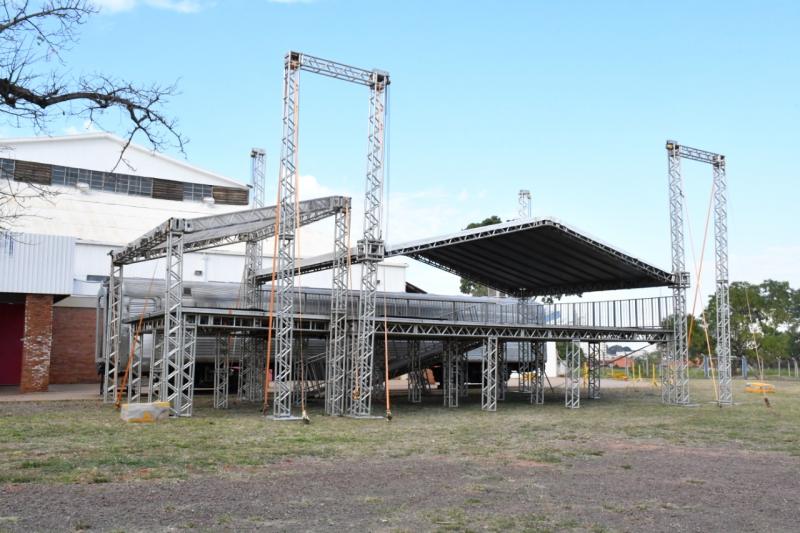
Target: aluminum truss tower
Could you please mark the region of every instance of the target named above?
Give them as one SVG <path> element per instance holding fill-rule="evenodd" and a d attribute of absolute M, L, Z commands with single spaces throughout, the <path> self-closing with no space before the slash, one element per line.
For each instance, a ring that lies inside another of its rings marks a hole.
<path fill-rule="evenodd" d="M 246 242 L 245 264 L 243 285 L 244 289 L 244 306 L 248 309 L 253 309 L 259 307 L 259 293 L 255 275 L 262 269 L 263 239 L 251 239 Z M 257 209 L 265 207 L 264 193 L 265 189 L 265 151 L 260 148 L 252 148 L 251 153 L 251 176 L 252 196 L 251 209 Z"/>
<path fill-rule="evenodd" d="M 348 204 L 336 212 L 334 226 L 334 260 L 332 272 L 332 285 L 330 331 L 326 367 L 325 412 L 329 415 L 341 416 L 345 414 L 346 404 L 347 372 L 347 346 L 348 340 L 347 321 L 349 267 L 348 263 L 349 253 L 350 209 Z"/>
<path fill-rule="evenodd" d="M 285 62 L 283 135 L 283 146 L 281 156 L 280 191 L 281 216 L 279 238 L 278 317 L 276 330 L 275 385 L 274 418 L 279 419 L 291 418 L 291 391 L 289 384 L 292 364 L 293 277 L 295 273 L 295 212 L 297 168 L 299 72 L 302 70 L 369 87 L 370 106 L 364 224 L 364 234 L 357 244 L 357 258 L 363 264 L 359 305 L 356 347 L 351 367 L 353 391 L 349 404 L 348 415 L 356 417 L 369 417 L 371 412 L 374 348 L 374 324 L 377 282 L 377 265 L 384 257 L 385 246 L 382 237 L 382 205 L 385 149 L 384 145 L 387 91 L 390 82 L 388 73 L 378 70 L 367 70 L 292 51 L 287 54 Z"/>
<path fill-rule="evenodd" d="M 254 338 L 248 337 L 241 339 L 231 338 L 235 348 L 237 342 L 240 346 L 238 395 L 240 400 L 249 401 L 260 401 L 263 396 L 263 355 Z M 255 237 L 246 241 L 245 264 L 243 275 L 241 302 L 246 309 L 256 309 L 262 307 L 259 295 L 259 287 L 256 278 L 262 267 L 263 249 L 263 239 Z M 251 209 L 259 209 L 265 207 L 265 151 L 260 148 L 253 148 L 250 153 L 251 161 L 251 182 L 252 192 Z M 222 367 L 216 366 L 215 371 L 223 371 Z M 230 355 L 226 353 L 226 363 Z M 225 406 L 227 406 L 227 392 L 226 394 Z"/>
<path fill-rule="evenodd" d="M 533 371 L 531 383 L 530 400 L 532 404 L 542 405 L 544 402 L 544 390 L 546 354 L 546 343 L 542 342 L 536 342 L 532 344 L 533 366 Z"/>
<path fill-rule="evenodd" d="M 580 356 L 581 350 L 579 341 L 574 340 L 568 343 L 566 352 L 565 385 L 565 406 L 570 409 L 579 408 L 580 404 L 581 369 Z"/>
<path fill-rule="evenodd" d="M 728 269 L 727 193 L 726 162 L 724 155 L 681 145 L 675 141 L 667 140 L 666 147 L 668 152 L 673 260 L 673 273 L 677 279 L 673 292 L 681 292 L 682 296 L 675 298 L 675 347 L 672 352 L 673 366 L 677 372 L 670 372 L 670 377 L 677 373 L 671 383 L 667 398 L 670 403 L 685 404 L 689 402 L 687 369 L 688 365 L 688 337 L 686 329 L 686 289 L 688 285 L 688 273 L 684 272 L 683 199 L 683 182 L 680 158 L 711 164 L 713 170 L 715 249 L 716 296 L 717 312 L 716 351 L 718 364 L 720 391 L 719 404 L 732 405 L 731 376 L 730 330 L 729 280 Z"/>
<path fill-rule="evenodd" d="M 482 395 L 481 408 L 485 411 L 496 411 L 497 407 L 498 389 L 498 364 L 500 344 L 498 337 L 490 336 L 486 338 L 484 345 L 484 352 L 482 362 Z"/>
<path fill-rule="evenodd" d="M 518 372 L 519 380 L 518 391 L 522 393 L 528 393 L 532 392 L 534 375 L 533 345 L 529 342 L 522 342 L 518 344 Z M 519 190 L 518 197 L 518 219 L 527 219 L 531 218 L 531 197 L 530 190 Z M 519 319 L 522 324 L 530 323 L 532 317 L 530 301 L 530 298 L 518 298 L 518 313 Z"/>
<path fill-rule="evenodd" d="M 420 356 L 420 341 L 416 340 L 410 340 L 408 349 L 409 365 L 410 370 L 408 374 L 408 398 L 411 403 L 421 403 L 422 399 L 424 373 L 421 367 Z"/>
<path fill-rule="evenodd" d="M 462 374 L 463 366 L 463 357 L 460 348 L 454 343 L 447 343 L 443 352 L 443 403 L 445 407 L 458 407 L 460 394 L 463 380 Z"/>
<path fill-rule="evenodd" d="M 118 383 L 121 345 L 121 328 L 123 297 L 122 289 L 123 279 L 123 266 L 112 263 L 108 285 L 108 293 L 106 313 L 108 328 L 106 352 L 107 356 L 104 363 L 104 376 L 103 399 L 104 403 L 116 401 Z"/>
<path fill-rule="evenodd" d="M 299 57 L 290 52 L 285 61 L 283 103 L 283 131 L 279 178 L 278 241 L 276 295 L 274 378 L 273 418 L 281 420 L 296 419 L 292 414 L 292 377 L 294 298 L 296 209 L 297 160 L 299 87 Z"/>
<path fill-rule="evenodd" d="M 716 349 L 720 387 L 719 404 L 724 405 L 733 405 L 731 356 L 729 283 L 728 260 L 727 198 L 726 162 L 724 156 L 718 155 L 716 161 L 712 163 L 714 187 L 715 260 L 717 317 L 716 326 Z"/>
<path fill-rule="evenodd" d="M 673 338 L 667 349 L 662 365 L 662 400 L 666 403 L 684 405 L 689 404 L 688 371 L 688 356 L 686 291 L 689 286 L 689 274 L 685 269 L 684 206 L 683 181 L 681 169 L 680 150 L 677 144 L 667 142 L 668 158 L 670 218 L 673 285 Z"/>
<path fill-rule="evenodd" d="M 518 196 L 519 209 L 518 214 L 518 218 L 522 219 L 531 218 L 532 214 L 531 198 L 531 194 L 529 190 L 523 190 L 525 189 L 519 191 Z"/>
<path fill-rule="evenodd" d="M 587 397 L 590 399 L 600 399 L 600 343 L 593 342 L 588 344 L 587 362 L 588 378 Z"/>
<path fill-rule="evenodd" d="M 213 405 L 215 409 L 228 409 L 229 391 L 230 359 L 229 358 L 229 336 L 222 336 L 218 334 L 216 338 L 216 343 L 214 355 L 214 378 Z"/>

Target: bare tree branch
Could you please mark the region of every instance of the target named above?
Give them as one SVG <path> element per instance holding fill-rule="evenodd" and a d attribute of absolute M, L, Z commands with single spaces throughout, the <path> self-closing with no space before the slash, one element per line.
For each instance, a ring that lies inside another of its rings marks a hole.
<path fill-rule="evenodd" d="M 163 111 L 169 97 L 176 95 L 176 84 L 160 85 L 140 85 L 101 74 L 73 77 L 58 70 L 65 65 L 63 53 L 77 43 L 77 29 L 98 9 L 88 0 L 0 0 L 0 119 L 16 127 L 32 127 L 35 131 L 47 132 L 50 121 L 67 117 L 84 118 L 103 130 L 105 117 L 120 119 L 129 125 L 124 135 L 125 143 L 112 172 L 123 162 L 126 151 L 135 138 L 142 138 L 155 152 L 176 146 L 183 154 L 186 140 L 179 132 L 176 121 Z M 0 219 L 9 215 L 10 206 L 18 205 L 19 193 L 0 191 Z"/>

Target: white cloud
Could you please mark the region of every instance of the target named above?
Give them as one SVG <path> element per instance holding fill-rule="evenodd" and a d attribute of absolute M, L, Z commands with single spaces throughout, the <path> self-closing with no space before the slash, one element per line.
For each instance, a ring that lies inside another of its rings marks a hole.
<path fill-rule="evenodd" d="M 99 8 L 102 12 L 115 13 L 129 11 L 139 6 L 143 5 L 159 9 L 167 10 L 180 13 L 194 13 L 202 10 L 210 6 L 212 2 L 205 0 L 92 0 L 95 6 Z"/>
<path fill-rule="evenodd" d="M 98 131 L 91 120 L 86 119 L 80 128 L 73 125 L 64 128 L 64 132 L 68 135 L 73 135 L 85 133 L 90 132 L 94 132 Z"/>

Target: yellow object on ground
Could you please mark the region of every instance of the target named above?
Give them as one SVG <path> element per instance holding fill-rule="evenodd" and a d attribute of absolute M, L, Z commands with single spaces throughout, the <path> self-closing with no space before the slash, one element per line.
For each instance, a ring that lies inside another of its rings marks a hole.
<path fill-rule="evenodd" d="M 775 386 L 767 383 L 761 382 L 750 382 L 746 384 L 745 392 L 754 393 L 775 393 Z"/>
<path fill-rule="evenodd" d="M 152 403 L 145 403 L 123 404 L 121 407 L 121 418 L 127 422 L 136 423 L 149 423 L 169 419 L 170 402 L 154 402 Z"/>

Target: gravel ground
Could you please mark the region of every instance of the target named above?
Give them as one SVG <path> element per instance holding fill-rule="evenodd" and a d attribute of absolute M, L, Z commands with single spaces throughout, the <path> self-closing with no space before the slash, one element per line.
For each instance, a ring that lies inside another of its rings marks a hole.
<path fill-rule="evenodd" d="M 463 459 L 441 457 L 349 460 L 304 459 L 281 462 L 269 467 L 227 469 L 223 475 L 194 477 L 187 480 L 160 480 L 96 484 L 8 484 L 0 487 L 0 530 L 19 531 L 106 530 L 133 531 L 159 531 L 176 529 L 313 531 L 374 530 L 380 531 L 477 530 L 559 531 L 564 530 L 624 531 L 797 531 L 800 505 L 800 458 L 780 453 L 765 453 L 718 447 L 688 448 L 672 445 L 635 445 L 623 440 L 593 442 L 591 455 L 579 454 L 557 463 Z"/>

